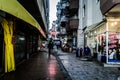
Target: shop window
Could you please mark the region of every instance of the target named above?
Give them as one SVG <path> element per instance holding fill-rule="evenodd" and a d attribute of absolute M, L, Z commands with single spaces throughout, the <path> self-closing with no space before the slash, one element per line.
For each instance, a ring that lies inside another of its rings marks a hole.
<path fill-rule="evenodd" d="M 116 19 L 109 19 L 108 22 L 108 32 L 109 30 L 108 35 L 108 62 L 113 63 L 119 63 L 120 65 L 120 21 Z"/>
<path fill-rule="evenodd" d="M 97 37 L 98 39 L 98 52 L 102 53 L 100 54 L 104 56 L 105 54 L 106 56 L 106 33 L 103 33 Z"/>
<path fill-rule="evenodd" d="M 18 63 L 22 60 L 25 59 L 25 52 L 26 54 L 25 50 L 26 52 L 25 47 L 26 49 L 25 44 L 25 36 L 21 35 L 16 34 L 18 35 L 16 35 L 15 48 L 15 57 L 16 63 Z"/>
<path fill-rule="evenodd" d="M 38 44 L 38 37 L 34 35 L 35 36 L 31 35 L 30 35 L 27 40 L 27 53 L 31 55 L 30 56 L 35 53 L 37 52 Z"/>
<path fill-rule="evenodd" d="M 109 49 L 108 54 L 108 62 L 120 62 L 120 33 L 118 32 L 109 32 L 108 41 L 109 41 L 108 44 L 108 51 Z"/>

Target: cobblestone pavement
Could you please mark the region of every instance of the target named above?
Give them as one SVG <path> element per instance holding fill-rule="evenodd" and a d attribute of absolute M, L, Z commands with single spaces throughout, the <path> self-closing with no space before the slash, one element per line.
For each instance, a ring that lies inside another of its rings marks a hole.
<path fill-rule="evenodd" d="M 119 80 L 118 78 L 120 75 L 120 70 L 117 69 L 119 68 L 111 67 L 102 67 L 104 66 L 95 61 L 83 61 L 79 58 L 76 57 L 76 54 L 72 53 L 67 53 L 60 51 L 58 51 L 57 56 L 57 57 L 61 62 L 68 73 L 72 79 L 73 80 Z"/>

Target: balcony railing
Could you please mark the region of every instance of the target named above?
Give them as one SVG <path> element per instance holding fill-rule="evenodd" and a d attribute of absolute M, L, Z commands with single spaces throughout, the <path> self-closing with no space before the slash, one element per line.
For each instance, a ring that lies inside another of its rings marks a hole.
<path fill-rule="evenodd" d="M 68 0 L 70 1 L 69 6 L 70 9 L 78 9 L 79 7 L 79 0 Z"/>
<path fill-rule="evenodd" d="M 68 19 L 65 15 L 61 17 L 61 22 L 67 22 L 68 20 Z"/>
<path fill-rule="evenodd" d="M 70 23 L 70 29 L 78 29 L 79 21 L 79 19 L 71 19 L 69 23 Z"/>
<path fill-rule="evenodd" d="M 70 26 L 68 21 L 66 24 L 66 32 L 69 32 L 70 30 Z"/>
<path fill-rule="evenodd" d="M 73 16 L 73 15 L 78 13 L 79 5 L 79 0 L 68 0 L 70 1 L 69 4 L 69 11 L 70 9 L 69 13 L 70 11 L 69 15 L 70 17 Z"/>

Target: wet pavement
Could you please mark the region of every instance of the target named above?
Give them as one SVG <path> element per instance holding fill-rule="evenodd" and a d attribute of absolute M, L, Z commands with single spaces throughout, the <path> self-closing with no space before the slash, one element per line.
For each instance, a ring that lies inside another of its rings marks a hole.
<path fill-rule="evenodd" d="M 8 73 L 7 73 L 0 78 L 0 80 L 70 80 L 66 78 L 65 73 L 61 72 L 65 70 L 61 69 L 61 68 L 58 62 L 54 56 L 52 55 L 49 57 L 47 53 L 48 52 L 40 52 L 39 54 L 35 54 L 33 57 L 26 61 L 25 61 L 16 68 L 16 71 Z"/>
<path fill-rule="evenodd" d="M 76 54 L 72 53 L 68 53 L 58 50 L 58 52 L 53 54 L 55 55 L 55 57 L 52 55 L 49 57 L 47 53 L 48 52 L 40 52 L 39 54 L 35 54 L 33 57 L 28 60 L 23 62 L 22 64 L 17 67 L 15 72 L 11 72 L 6 74 L 0 78 L 0 80 L 120 80 L 120 79 L 117 78 L 120 78 L 120 70 L 117 69 L 119 68 L 111 67 L 105 67 L 96 61 L 84 61 L 80 58 L 76 57 Z"/>
<path fill-rule="evenodd" d="M 84 59 L 84 61 L 80 58 L 76 57 L 76 54 L 72 53 L 68 53 L 60 51 L 59 50 L 57 54 L 57 58 L 60 62 L 61 60 L 61 62 L 68 73 L 72 79 L 72 80 L 120 80 L 120 79 L 118 79 L 118 77 L 120 78 L 120 70 L 117 69 L 119 68 L 113 67 L 102 67 L 104 66 L 100 64 L 102 63 L 98 63 L 97 61 L 85 61 Z"/>

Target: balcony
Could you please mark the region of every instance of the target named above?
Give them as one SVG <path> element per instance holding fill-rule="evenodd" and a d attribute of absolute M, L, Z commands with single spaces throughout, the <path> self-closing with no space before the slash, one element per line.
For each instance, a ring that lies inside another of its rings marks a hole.
<path fill-rule="evenodd" d="M 66 26 L 66 22 L 61 22 L 60 25 L 61 27 L 65 27 Z"/>
<path fill-rule="evenodd" d="M 61 17 L 61 22 L 67 22 L 68 20 L 68 19 L 65 15 Z"/>
<path fill-rule="evenodd" d="M 79 19 L 72 19 L 69 21 L 70 27 L 70 29 L 75 30 L 77 30 L 79 25 Z"/>
<path fill-rule="evenodd" d="M 100 0 L 100 6 L 101 12 L 105 15 L 110 17 L 111 16 L 116 16 L 116 17 L 120 16 L 120 0 Z"/>
<path fill-rule="evenodd" d="M 65 27 L 66 26 L 66 22 L 68 22 L 68 18 L 66 16 L 62 16 L 61 21 L 61 25 L 60 23 L 61 27 Z"/>
<path fill-rule="evenodd" d="M 65 28 L 61 28 L 60 31 L 61 34 L 66 34 L 66 29 Z"/>
<path fill-rule="evenodd" d="M 68 21 L 66 24 L 66 32 L 70 32 L 70 26 Z"/>
<path fill-rule="evenodd" d="M 61 9 L 65 9 L 68 5 L 69 7 L 69 3 L 68 2 L 64 2 L 63 4 L 62 2 Z"/>
<path fill-rule="evenodd" d="M 79 0 L 68 0 L 70 1 L 69 6 L 70 12 L 70 16 L 72 16 L 78 12 L 79 4 Z"/>

